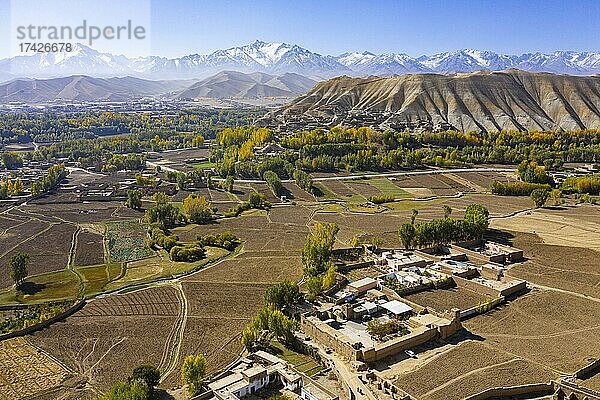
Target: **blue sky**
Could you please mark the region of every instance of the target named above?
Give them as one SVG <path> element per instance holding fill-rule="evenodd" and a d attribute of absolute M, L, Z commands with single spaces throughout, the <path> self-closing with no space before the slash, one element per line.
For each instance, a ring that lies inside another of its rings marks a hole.
<path fill-rule="evenodd" d="M 256 39 L 294 43 L 323 54 L 339 54 L 347 51 L 404 52 L 412 56 L 468 48 L 490 50 L 504 53 L 543 52 L 559 50 L 600 51 L 600 1 L 512 0 L 496 1 L 476 0 L 438 1 L 418 0 L 304 0 L 300 1 L 250 0 L 173 0 L 167 1 L 149 0 L 151 4 L 151 53 L 172 57 L 193 53 L 205 53 L 217 49 L 246 44 Z M 0 57 L 6 57 L 7 40 L 13 33 L 5 22 L 10 16 L 10 0 L 0 0 Z M 106 12 L 109 17 L 111 10 L 107 6 Z"/>

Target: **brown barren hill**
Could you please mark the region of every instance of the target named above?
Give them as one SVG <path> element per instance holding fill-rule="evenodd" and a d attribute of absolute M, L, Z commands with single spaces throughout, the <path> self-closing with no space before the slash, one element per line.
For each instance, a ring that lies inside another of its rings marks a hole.
<path fill-rule="evenodd" d="M 446 75 L 430 74 L 418 74 L 389 77 L 350 78 L 345 76 L 318 83 L 311 91 L 282 108 L 268 114 L 261 122 L 266 125 L 290 128 L 299 127 L 308 123 L 317 126 L 367 126 L 400 130 L 409 129 L 480 131 L 519 130 L 553 130 L 600 129 L 600 112 L 595 105 L 600 104 L 600 76 L 575 76 L 524 72 L 517 69 L 499 72 L 483 71 L 465 74 Z"/>

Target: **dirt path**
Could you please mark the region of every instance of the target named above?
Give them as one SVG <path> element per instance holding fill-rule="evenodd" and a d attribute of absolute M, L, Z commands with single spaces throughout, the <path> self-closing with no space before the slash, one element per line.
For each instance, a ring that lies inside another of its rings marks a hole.
<path fill-rule="evenodd" d="M 172 285 L 177 291 L 177 296 L 180 301 L 180 314 L 173 330 L 169 336 L 165 350 L 158 369 L 161 371 L 161 384 L 178 366 L 178 362 L 186 324 L 188 315 L 188 302 L 181 284 L 178 280 L 176 284 Z"/>
<path fill-rule="evenodd" d="M 69 251 L 68 259 L 66 269 L 72 273 L 76 276 L 79 282 L 79 296 L 83 296 L 85 289 L 85 281 L 84 277 L 75 267 L 75 255 L 78 243 L 78 238 L 82 228 L 78 225 L 72 237 L 71 243 L 71 247 Z"/>

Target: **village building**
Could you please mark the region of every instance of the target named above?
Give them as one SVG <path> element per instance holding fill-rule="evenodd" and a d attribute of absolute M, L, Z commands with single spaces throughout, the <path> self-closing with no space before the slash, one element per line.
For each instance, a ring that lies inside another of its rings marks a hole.
<path fill-rule="evenodd" d="M 318 400 L 337 400 L 338 396 L 331 393 L 309 377 L 301 374 L 285 361 L 273 355 L 263 351 L 258 351 L 241 359 L 232 367 L 208 384 L 209 392 L 205 395 L 221 400 L 236 400 L 255 393 L 269 386 L 280 387 L 282 391 L 293 393 L 303 399 Z"/>

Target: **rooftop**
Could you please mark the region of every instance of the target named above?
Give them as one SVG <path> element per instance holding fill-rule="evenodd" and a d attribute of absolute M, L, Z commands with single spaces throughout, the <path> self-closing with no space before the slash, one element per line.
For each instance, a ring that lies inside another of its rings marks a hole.
<path fill-rule="evenodd" d="M 349 286 L 353 288 L 358 289 L 366 286 L 371 285 L 377 281 L 371 277 L 367 277 L 354 282 L 353 282 L 348 285 Z"/>
<path fill-rule="evenodd" d="M 380 306 L 386 310 L 396 315 L 401 315 L 413 311 L 412 307 L 408 305 L 397 300 L 393 300 L 386 303 L 381 304 Z"/>

